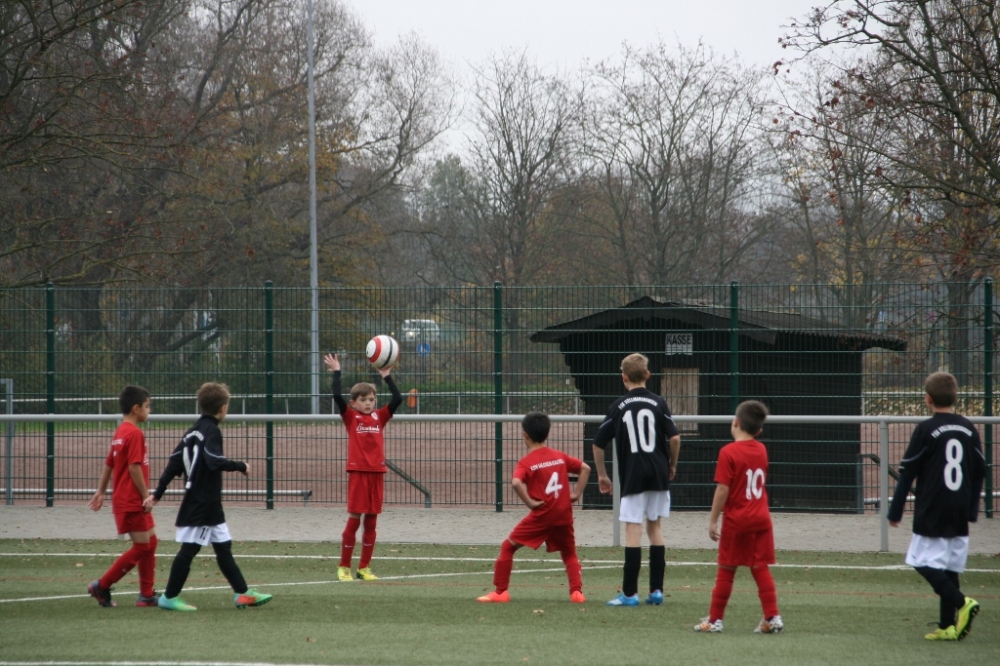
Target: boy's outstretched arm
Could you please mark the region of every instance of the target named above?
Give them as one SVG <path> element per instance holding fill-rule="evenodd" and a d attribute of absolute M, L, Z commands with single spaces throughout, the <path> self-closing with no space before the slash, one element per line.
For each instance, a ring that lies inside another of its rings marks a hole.
<path fill-rule="evenodd" d="M 578 501 L 583 494 L 591 471 L 590 466 L 585 463 L 581 463 L 581 468 L 578 474 L 578 478 L 574 490 L 571 495 L 571 501 L 574 502 Z"/>
<path fill-rule="evenodd" d="M 394 380 L 391 375 L 391 368 L 386 368 L 378 371 L 383 378 L 391 393 L 391 398 L 388 404 L 388 410 L 393 415 L 403 402 L 403 398 Z"/>
<path fill-rule="evenodd" d="M 147 496 L 143 503 L 144 507 L 148 508 L 156 504 L 162 497 L 171 481 L 184 472 L 183 456 L 183 445 L 177 447 L 168 459 L 167 465 L 158 482 L 157 488 Z"/>
<path fill-rule="evenodd" d="M 332 394 L 332 398 L 337 407 L 337 413 L 344 414 L 347 409 L 347 404 L 342 395 L 341 380 L 341 366 L 337 354 L 327 354 L 324 358 L 324 362 L 327 368 L 332 374 L 331 386 Z"/>

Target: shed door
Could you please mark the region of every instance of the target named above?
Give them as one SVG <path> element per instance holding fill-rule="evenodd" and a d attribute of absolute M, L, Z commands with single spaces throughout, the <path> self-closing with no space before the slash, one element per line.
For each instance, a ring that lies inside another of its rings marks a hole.
<path fill-rule="evenodd" d="M 660 392 L 673 415 L 693 416 L 698 414 L 698 401 L 700 368 L 666 368 L 663 372 Z M 679 423 L 676 424 L 681 434 L 698 435 L 698 424 L 690 422 Z"/>

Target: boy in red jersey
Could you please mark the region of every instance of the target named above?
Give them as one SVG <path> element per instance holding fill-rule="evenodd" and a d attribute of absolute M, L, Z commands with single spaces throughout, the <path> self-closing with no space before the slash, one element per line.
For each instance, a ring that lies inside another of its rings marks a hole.
<path fill-rule="evenodd" d="M 709 520 L 709 538 L 719 542 L 717 579 L 713 590 L 709 615 L 694 627 L 695 631 L 717 633 L 723 631 L 723 615 L 732 590 L 737 566 L 749 566 L 756 582 L 764 616 L 754 633 L 775 634 L 783 630 L 783 622 L 778 609 L 775 583 L 768 567 L 775 562 L 773 533 L 765 484 L 768 467 L 767 451 L 763 444 L 756 440 L 768 415 L 765 404 L 752 400 L 741 403 L 737 408 L 731 431 L 734 441 L 720 449 L 715 478 L 717 484 Z M 718 524 L 720 513 L 724 514 L 721 535 Z"/>
<path fill-rule="evenodd" d="M 571 603 L 583 603 L 581 567 L 576 552 L 572 505 L 582 494 L 589 477 L 590 467 L 578 459 L 545 446 L 551 425 L 549 416 L 534 411 L 522 419 L 522 437 L 529 451 L 518 463 L 513 474 L 512 487 L 531 512 L 518 523 L 504 542 L 495 564 L 493 583 L 496 590 L 476 600 L 486 603 L 506 603 L 510 601 L 508 589 L 513 563 L 514 553 L 524 545 L 536 550 L 542 543 L 546 543 L 548 552 L 559 551 L 567 572 Z M 579 474 L 573 493 L 565 491 L 569 487 L 568 473 Z"/>
<path fill-rule="evenodd" d="M 324 361 L 332 376 L 332 395 L 348 433 L 347 471 L 348 475 L 348 519 L 342 537 L 341 561 L 338 570 L 338 580 L 349 581 L 354 579 L 351 573 L 351 564 L 357 531 L 363 520 L 362 550 L 357 571 L 357 579 L 369 581 L 378 579 L 369 567 L 375 545 L 377 517 L 382 511 L 384 495 L 384 476 L 386 472 L 384 445 L 384 427 L 402 403 L 402 396 L 391 375 L 391 367 L 378 370 L 391 392 L 390 402 L 384 407 L 377 409 L 376 387 L 368 382 L 357 383 L 352 387 L 350 405 L 345 402 L 341 392 L 341 367 L 337 355 L 326 354 Z"/>
<path fill-rule="evenodd" d="M 98 511 L 102 507 L 109 482 L 113 480 L 112 509 L 115 518 L 118 534 L 128 534 L 133 546 L 120 556 L 101 578 L 89 584 L 88 591 L 104 608 L 117 606 L 111 599 L 111 586 L 138 565 L 140 591 L 135 606 L 146 607 L 157 607 L 158 596 L 154 591 L 156 536 L 152 513 L 142 505 L 149 493 L 149 457 L 144 435 L 138 424 L 145 422 L 150 414 L 150 394 L 146 389 L 130 385 L 123 388 L 119 396 L 119 404 L 123 414 L 122 422 L 115 432 L 96 491 L 89 503 L 91 510 Z"/>

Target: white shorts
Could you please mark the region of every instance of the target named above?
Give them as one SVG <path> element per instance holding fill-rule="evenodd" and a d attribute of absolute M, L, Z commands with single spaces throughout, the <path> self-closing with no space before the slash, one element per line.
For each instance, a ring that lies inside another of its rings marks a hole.
<path fill-rule="evenodd" d="M 670 512 L 670 491 L 645 491 L 639 494 L 627 495 L 620 498 L 619 522 L 643 524 L 644 520 L 655 521 L 662 517 L 668 517 Z"/>
<path fill-rule="evenodd" d="M 181 543 L 192 543 L 205 546 L 211 543 L 223 543 L 232 540 L 226 523 L 213 526 L 178 527 L 176 534 L 175 541 Z"/>
<path fill-rule="evenodd" d="M 926 567 L 960 573 L 964 571 L 968 557 L 969 541 L 969 536 L 948 538 L 938 537 L 930 537 L 913 534 L 905 559 L 906 564 L 915 567 Z"/>

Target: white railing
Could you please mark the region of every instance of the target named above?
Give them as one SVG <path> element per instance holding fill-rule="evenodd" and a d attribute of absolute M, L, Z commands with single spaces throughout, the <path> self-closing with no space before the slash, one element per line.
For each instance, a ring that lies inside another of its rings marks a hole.
<path fill-rule="evenodd" d="M 772 415 L 767 420 L 771 424 L 877 424 L 879 428 L 878 476 L 879 480 L 880 550 L 885 553 L 889 550 L 887 512 L 881 509 L 889 504 L 889 424 L 914 424 L 925 420 L 927 416 L 838 416 L 822 415 L 794 416 Z M 311 423 L 340 422 L 340 415 L 256 414 L 229 414 L 226 421 L 252 423 Z M 465 415 L 423 415 L 396 415 L 394 421 L 428 422 L 491 423 L 520 422 L 524 415 Z M 121 416 L 100 414 L 82 415 L 44 415 L 0 414 L 0 423 L 37 422 L 69 423 L 117 421 Z M 707 423 L 730 424 L 734 417 L 701 415 L 696 416 L 674 415 L 674 420 L 679 423 Z M 617 474 L 613 472 L 613 545 L 620 545 L 620 526 L 617 520 L 620 497 Z M 604 416 L 584 415 L 549 415 L 553 422 L 600 423 Z M 172 422 L 189 423 L 198 416 L 194 414 L 153 414 L 148 418 L 152 422 Z M 973 423 L 1000 425 L 1000 417 L 967 416 Z M 6 470 L 12 469 L 11 446 L 8 440 Z M 8 482 L 6 490 L 9 504 L 12 488 Z"/>

